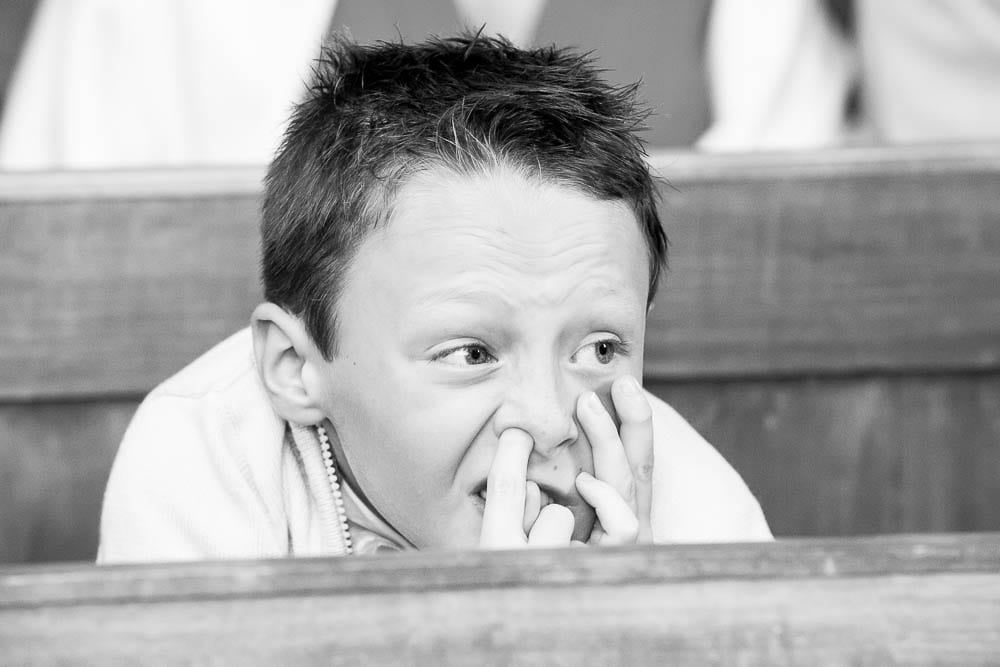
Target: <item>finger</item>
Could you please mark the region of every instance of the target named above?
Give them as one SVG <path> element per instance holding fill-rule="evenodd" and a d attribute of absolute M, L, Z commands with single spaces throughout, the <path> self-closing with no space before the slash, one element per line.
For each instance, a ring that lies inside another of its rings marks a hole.
<path fill-rule="evenodd" d="M 536 482 L 530 480 L 526 482 L 525 491 L 525 497 L 523 521 L 523 531 L 526 536 L 529 533 L 537 518 L 541 508 L 541 492 Z"/>
<path fill-rule="evenodd" d="M 596 530 L 594 536 L 600 545 L 611 545 L 635 543 L 639 536 L 639 522 L 633 510 L 616 489 L 609 484 L 585 472 L 581 472 L 577 478 L 577 487 L 582 497 L 595 508 L 601 528 L 604 533 L 602 537 Z"/>
<path fill-rule="evenodd" d="M 521 429 L 507 429 L 500 435 L 493 463 L 488 474 L 486 500 L 481 531 L 480 546 L 488 548 L 514 548 L 525 544 L 523 525 L 525 509 L 527 464 L 533 445 L 531 437 Z"/>
<path fill-rule="evenodd" d="M 575 520 L 572 512 L 567 507 L 556 504 L 549 504 L 540 511 L 528 538 L 529 545 L 535 547 L 564 547 L 570 543 L 575 525 Z"/>
<path fill-rule="evenodd" d="M 639 542 L 652 542 L 651 525 L 652 481 L 654 462 L 654 438 L 651 408 L 642 387 L 634 377 L 624 376 L 613 383 L 611 392 L 616 412 L 621 422 L 620 437 L 630 467 L 635 489 L 635 508 L 640 530 Z"/>
<path fill-rule="evenodd" d="M 590 535 L 588 539 L 588 544 L 600 545 L 604 539 L 605 533 L 599 520 L 595 521 Z"/>
<path fill-rule="evenodd" d="M 629 462 L 615 423 L 595 393 L 587 392 L 578 399 L 577 410 L 578 418 L 591 444 L 593 453 L 595 476 L 611 484 L 626 501 L 629 505 L 634 507 L 635 499 L 635 486 Z"/>

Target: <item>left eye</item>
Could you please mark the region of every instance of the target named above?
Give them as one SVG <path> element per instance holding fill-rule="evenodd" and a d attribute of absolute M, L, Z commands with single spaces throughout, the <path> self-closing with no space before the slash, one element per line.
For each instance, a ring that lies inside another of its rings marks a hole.
<path fill-rule="evenodd" d="M 573 359 L 575 361 L 588 362 L 588 355 L 592 355 L 592 359 L 601 365 L 607 365 L 613 362 L 615 358 L 622 350 L 622 342 L 615 340 L 606 339 L 593 342 L 582 347 L 574 354 Z M 580 355 L 586 355 L 582 359 Z"/>
<path fill-rule="evenodd" d="M 604 340 L 593 343 L 593 348 L 595 357 L 600 364 L 609 364 L 614 358 L 617 352 L 617 345 L 615 341 Z"/>
<path fill-rule="evenodd" d="M 494 362 L 496 359 L 484 345 L 476 344 L 467 344 L 444 352 L 436 356 L 434 360 L 453 366 L 472 366 L 488 364 Z"/>

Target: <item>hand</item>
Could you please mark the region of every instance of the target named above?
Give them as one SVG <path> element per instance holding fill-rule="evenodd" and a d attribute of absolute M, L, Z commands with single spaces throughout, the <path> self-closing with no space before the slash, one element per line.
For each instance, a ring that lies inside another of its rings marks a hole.
<path fill-rule="evenodd" d="M 541 509 L 541 494 L 537 484 L 526 479 L 528 461 L 533 448 L 533 441 L 529 434 L 519 429 L 509 429 L 500 434 L 497 450 L 487 480 L 488 491 L 481 530 L 480 544 L 481 548 L 500 549 L 522 548 L 527 546 L 553 547 L 570 545 L 575 522 L 572 512 L 565 506 L 552 503 Z"/>
<path fill-rule="evenodd" d="M 588 543 L 605 545 L 652 541 L 651 516 L 653 459 L 653 434 L 651 409 L 637 380 L 630 376 L 623 376 L 612 384 L 611 397 L 622 426 L 617 429 L 611 416 L 593 391 L 578 398 L 577 409 L 578 418 L 591 443 L 594 458 L 595 476 L 582 471 L 577 478 L 577 488 L 581 495 L 595 510 L 598 518 Z"/>

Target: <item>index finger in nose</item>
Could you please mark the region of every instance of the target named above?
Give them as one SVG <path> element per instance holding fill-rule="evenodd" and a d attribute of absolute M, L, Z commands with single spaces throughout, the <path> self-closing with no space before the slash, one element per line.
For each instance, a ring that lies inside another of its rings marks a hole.
<path fill-rule="evenodd" d="M 639 521 L 639 541 L 651 541 L 650 519 L 652 496 L 652 479 L 654 460 L 654 439 L 651 408 L 643 390 L 638 381 L 632 376 L 624 376 L 616 380 L 612 385 L 611 394 L 621 425 L 619 430 L 624 450 L 630 466 L 635 484 L 637 517 Z"/>
<path fill-rule="evenodd" d="M 523 430 L 512 428 L 501 433 L 494 459 L 487 478 L 487 491 L 480 542 L 482 546 L 499 548 L 510 547 L 525 543 L 525 534 L 523 528 L 525 509 L 527 465 L 533 446 L 532 438 Z"/>

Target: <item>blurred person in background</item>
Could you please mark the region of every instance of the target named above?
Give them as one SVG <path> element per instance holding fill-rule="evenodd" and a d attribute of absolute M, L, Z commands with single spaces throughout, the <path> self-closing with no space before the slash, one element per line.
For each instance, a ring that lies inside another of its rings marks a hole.
<path fill-rule="evenodd" d="M 765 4 L 742 0 L 714 0 L 711 12 L 706 47 L 713 124 L 697 143 L 703 150 L 738 151 L 821 148 L 849 143 L 909 143 L 1000 139 L 1000 3 L 996 0 L 773 0 Z"/>
<path fill-rule="evenodd" d="M 344 28 L 343 21 L 379 24 L 380 36 L 389 38 L 399 13 L 383 2 L 304 0 L 299 2 L 220 0 L 44 0 L 39 3 L 15 73 L 0 130 L 0 168 L 14 170 L 112 168 L 222 164 L 266 164 L 277 147 L 291 103 L 301 96 L 321 39 L 331 26 Z M 530 37 L 544 2 L 540 0 L 452 0 L 411 4 L 429 29 L 484 23 L 520 42 Z"/>
<path fill-rule="evenodd" d="M 652 146 L 689 145 L 706 128 L 708 105 L 700 59 L 709 0 L 624 0 L 614 3 L 595 0 L 305 0 L 298 3 L 179 0 L 40 0 L 8 90 L 5 112 L 0 121 L 0 170 L 156 167 L 160 166 L 265 164 L 273 154 L 291 102 L 300 98 L 322 35 L 332 30 L 362 41 L 413 39 L 485 25 L 484 34 L 502 34 L 518 45 L 572 44 L 594 49 L 610 81 L 621 86 L 641 78 L 644 101 L 656 110 L 644 135 Z M 4 9 L 4 20 L 25 26 L 24 4 Z M 18 39 L 26 28 L 6 28 Z"/>
<path fill-rule="evenodd" d="M 217 164 L 263 164 L 276 147 L 292 100 L 297 99 L 335 3 L 331 0 L 304 0 L 294 3 L 264 0 L 250 4 L 236 0 L 143 0 L 43 0 L 38 6 L 12 81 L 0 131 L 0 169 L 45 169 L 127 168 L 149 166 Z"/>

